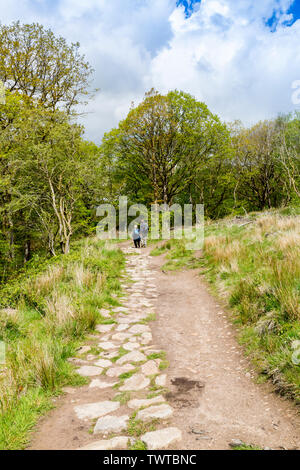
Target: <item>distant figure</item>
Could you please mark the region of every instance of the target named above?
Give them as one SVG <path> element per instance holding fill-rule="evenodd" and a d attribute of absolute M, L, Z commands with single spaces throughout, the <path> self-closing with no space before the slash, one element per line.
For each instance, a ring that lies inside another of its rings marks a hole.
<path fill-rule="evenodd" d="M 142 247 L 146 248 L 147 246 L 147 241 L 149 228 L 147 222 L 144 221 L 144 219 L 142 219 L 140 227 L 141 243 Z"/>
<path fill-rule="evenodd" d="M 132 235 L 132 240 L 133 238 L 135 248 L 140 248 L 141 239 L 140 235 L 140 231 L 137 225 L 135 225 L 134 228 Z"/>

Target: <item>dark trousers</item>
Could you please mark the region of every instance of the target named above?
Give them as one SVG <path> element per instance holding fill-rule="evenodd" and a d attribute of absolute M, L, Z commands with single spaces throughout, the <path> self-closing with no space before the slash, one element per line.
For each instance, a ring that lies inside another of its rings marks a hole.
<path fill-rule="evenodd" d="M 140 244 L 141 240 L 139 237 L 138 239 L 134 239 L 134 242 L 135 248 L 140 248 Z"/>

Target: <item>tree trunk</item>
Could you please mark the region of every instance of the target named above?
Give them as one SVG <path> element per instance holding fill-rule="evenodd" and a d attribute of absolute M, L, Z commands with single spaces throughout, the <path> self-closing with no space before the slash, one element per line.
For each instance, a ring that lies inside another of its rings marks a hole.
<path fill-rule="evenodd" d="M 24 250 L 24 264 L 30 260 L 31 256 L 31 240 L 29 239 L 27 239 L 25 243 Z"/>

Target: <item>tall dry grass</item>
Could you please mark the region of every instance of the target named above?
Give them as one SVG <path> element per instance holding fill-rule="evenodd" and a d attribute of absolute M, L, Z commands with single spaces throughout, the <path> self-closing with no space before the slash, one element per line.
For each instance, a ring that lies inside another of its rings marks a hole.
<path fill-rule="evenodd" d="M 0 314 L 0 337 L 7 345 L 7 361 L 0 374 L 0 428 L 12 422 L 14 414 L 19 413 L 26 415 L 25 420 L 33 419 L 34 409 L 30 409 L 30 399 L 23 401 L 24 397 L 32 396 L 39 400 L 34 390 L 41 391 L 43 397 L 56 393 L 63 385 L 81 383 L 82 379 L 74 373 L 73 367 L 65 360 L 74 353 L 86 333 L 93 330 L 101 319 L 99 311 L 108 297 L 120 288 L 118 279 L 124 264 L 124 256 L 118 249 L 106 250 L 103 242 L 96 239 L 90 239 L 78 244 L 76 248 L 68 255 L 60 258 L 51 266 L 38 275 L 28 275 L 28 281 L 20 287 L 19 304 L 11 315 Z M 3 446 L 15 448 L 16 436 L 10 435 L 10 430 L 6 429 L 10 444 L 0 431 L 0 450 Z M 22 417 L 18 414 L 16 422 L 22 424 Z M 25 428 L 17 430 L 23 437 Z M 26 402 L 26 413 L 22 408 Z"/>

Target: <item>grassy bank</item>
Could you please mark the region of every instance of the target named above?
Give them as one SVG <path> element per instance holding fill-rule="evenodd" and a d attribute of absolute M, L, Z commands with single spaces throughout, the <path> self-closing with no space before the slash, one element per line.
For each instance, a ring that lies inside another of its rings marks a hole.
<path fill-rule="evenodd" d="M 244 218 L 223 220 L 216 223 L 207 223 L 205 231 L 204 251 L 198 256 L 193 252 L 186 250 L 184 240 L 172 240 L 165 243 L 163 247 L 153 250 L 153 255 L 167 252 L 167 261 L 163 269 L 168 270 L 187 268 L 199 268 L 211 284 L 214 291 L 231 308 L 233 320 L 240 329 L 240 340 L 251 357 L 261 375 L 261 380 L 271 379 L 277 391 L 300 402 L 300 366 L 296 364 L 300 355 L 300 209 L 287 209 L 253 214 Z"/>
<path fill-rule="evenodd" d="M 79 376 L 67 359 L 75 354 L 86 334 L 92 331 L 97 323 L 106 321 L 100 314 L 99 309 L 108 304 L 118 304 L 117 295 L 120 291 L 119 277 L 124 266 L 124 257 L 121 251 L 95 239 L 87 239 L 74 244 L 71 254 L 53 259 L 39 268 L 34 263 L 19 278 L 3 287 L 0 293 L 2 306 L 9 307 L 0 311 L 0 339 L 6 344 L 6 362 L 0 369 L 0 449 L 23 449 L 28 441 L 29 432 L 36 423 L 38 418 L 52 407 L 52 398 L 61 392 L 62 387 L 68 385 L 81 385 L 85 380 Z"/>

